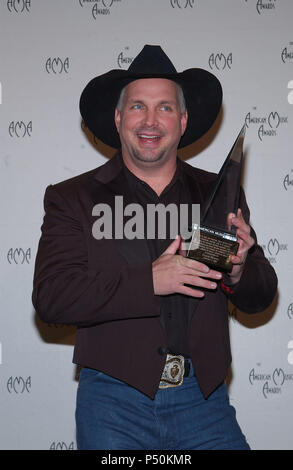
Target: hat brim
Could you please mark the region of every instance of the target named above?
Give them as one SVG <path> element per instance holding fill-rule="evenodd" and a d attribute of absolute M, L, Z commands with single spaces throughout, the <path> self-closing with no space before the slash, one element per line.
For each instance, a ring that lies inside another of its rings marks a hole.
<path fill-rule="evenodd" d="M 196 141 L 208 131 L 216 119 L 221 107 L 222 101 L 222 88 L 218 79 L 212 74 L 204 69 L 196 68 L 191 68 L 180 73 L 168 74 L 141 74 L 133 73 L 124 70 L 116 69 L 94 78 L 87 85 L 81 94 L 80 103 L 80 112 L 85 124 L 96 137 L 106 144 L 117 149 L 121 147 L 120 139 L 115 125 L 114 118 L 115 110 L 122 88 L 134 80 L 145 78 L 165 78 L 176 82 L 181 85 L 185 98 L 188 115 L 188 121 L 186 130 L 180 141 L 178 147 L 182 148 Z"/>

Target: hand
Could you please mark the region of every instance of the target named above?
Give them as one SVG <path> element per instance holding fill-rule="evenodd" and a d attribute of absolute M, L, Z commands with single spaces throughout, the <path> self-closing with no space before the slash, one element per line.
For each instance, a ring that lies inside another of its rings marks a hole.
<path fill-rule="evenodd" d="M 185 284 L 201 288 L 214 290 L 218 285 L 210 279 L 219 280 L 223 277 L 221 273 L 210 269 L 206 265 L 195 260 L 190 259 L 176 253 L 180 249 L 181 239 L 179 235 L 169 246 L 163 254 L 152 263 L 154 291 L 156 295 L 166 295 L 174 293 L 179 293 L 198 298 L 204 297 L 204 293 L 200 290 L 189 287 Z"/>
<path fill-rule="evenodd" d="M 231 261 L 233 265 L 232 271 L 229 276 L 232 284 L 239 282 L 244 268 L 244 266 L 248 251 L 255 243 L 254 239 L 250 235 L 251 229 L 249 225 L 245 221 L 242 215 L 242 210 L 238 208 L 237 215 L 230 213 L 227 220 L 228 224 L 228 229 L 230 230 L 232 225 L 237 228 L 236 233 L 239 245 L 238 251 L 236 256 L 231 256 Z"/>

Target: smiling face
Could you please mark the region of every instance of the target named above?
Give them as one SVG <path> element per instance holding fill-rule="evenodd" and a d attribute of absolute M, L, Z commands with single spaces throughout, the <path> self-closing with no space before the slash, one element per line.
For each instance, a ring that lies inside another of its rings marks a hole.
<path fill-rule="evenodd" d="M 115 123 L 120 137 L 122 153 L 125 163 L 132 167 L 134 165 L 141 168 L 164 164 L 176 160 L 178 143 L 186 128 L 187 120 L 187 112 L 181 110 L 178 88 L 175 82 L 165 79 L 155 78 L 153 79 L 141 79 L 131 82 L 125 89 L 120 110 L 115 109 Z"/>

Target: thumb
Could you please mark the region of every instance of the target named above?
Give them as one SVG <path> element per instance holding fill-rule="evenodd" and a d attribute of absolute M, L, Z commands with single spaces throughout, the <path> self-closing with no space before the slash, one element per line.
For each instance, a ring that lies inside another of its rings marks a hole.
<path fill-rule="evenodd" d="M 231 230 L 232 224 L 232 220 L 235 216 L 235 214 L 233 213 L 229 213 L 227 217 L 227 226 L 229 231 Z"/>
<path fill-rule="evenodd" d="M 163 254 L 163 255 L 170 254 L 176 254 L 177 251 L 180 247 L 181 242 L 181 238 L 178 234 L 175 239 L 168 247 Z"/>

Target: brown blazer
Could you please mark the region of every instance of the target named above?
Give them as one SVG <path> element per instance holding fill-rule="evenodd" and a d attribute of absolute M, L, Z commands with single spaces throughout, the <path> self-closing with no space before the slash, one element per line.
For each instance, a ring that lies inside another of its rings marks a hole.
<path fill-rule="evenodd" d="M 77 333 L 73 362 L 81 365 L 100 370 L 127 383 L 153 398 L 157 390 L 166 356 L 166 336 L 160 321 L 160 298 L 153 293 L 152 268 L 146 240 L 96 240 L 92 234 L 92 227 L 96 218 L 92 216 L 93 205 L 104 202 L 114 207 L 114 195 L 122 195 L 125 204 L 132 202 L 125 182 L 121 156 L 118 154 L 101 167 L 47 188 L 44 200 L 45 214 L 35 267 L 34 284 L 32 299 L 37 313 L 44 322 L 77 325 Z M 277 280 L 274 270 L 264 256 L 261 248 L 257 245 L 250 250 L 242 277 L 233 294 L 224 293 L 219 285 L 215 292 L 208 292 L 204 299 L 197 300 L 190 325 L 189 348 L 196 375 L 203 393 L 206 398 L 226 377 L 231 360 L 228 324 L 227 295 L 236 307 L 248 313 L 254 313 L 264 310 L 273 300 L 277 287 Z M 186 174 L 193 203 L 201 203 L 213 183 L 215 175 L 183 163 L 183 169 Z M 240 204 L 247 223 L 249 220 L 249 212 L 243 192 Z"/>

